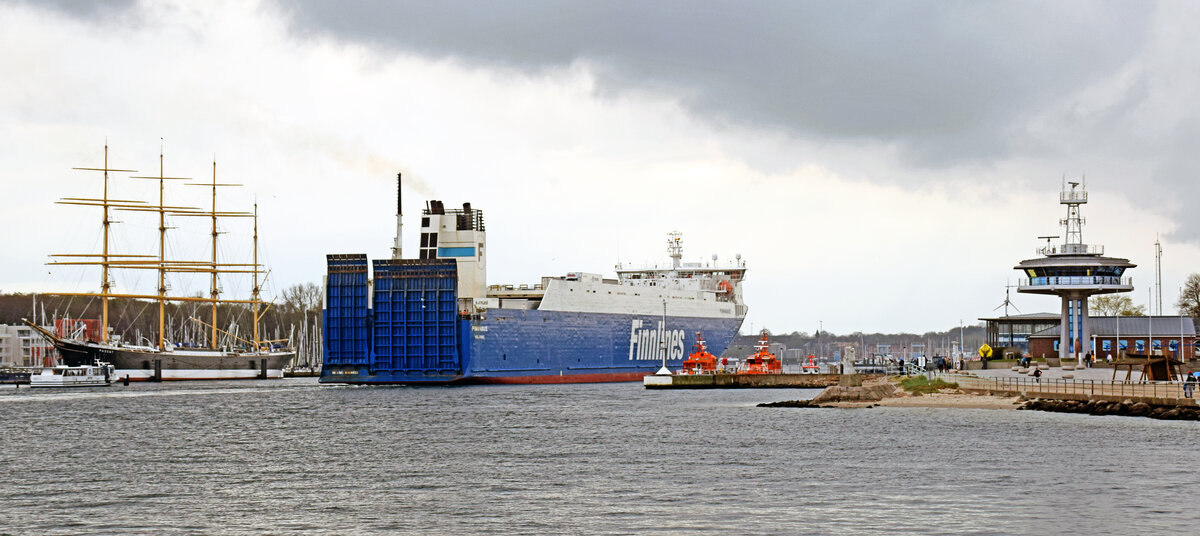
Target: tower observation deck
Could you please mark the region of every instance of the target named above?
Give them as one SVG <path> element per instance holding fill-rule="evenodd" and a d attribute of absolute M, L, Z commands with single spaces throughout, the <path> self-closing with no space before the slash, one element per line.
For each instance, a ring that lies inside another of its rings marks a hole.
<path fill-rule="evenodd" d="M 1061 297 L 1061 330 L 1058 349 L 1060 358 L 1081 360 L 1088 351 L 1095 351 L 1091 347 L 1091 329 L 1088 313 L 1088 299 L 1091 295 L 1133 291 L 1132 279 L 1123 276 L 1125 269 L 1137 267 L 1126 259 L 1105 257 L 1103 246 L 1083 243 L 1082 230 L 1085 220 L 1080 214 L 1080 206 L 1087 203 L 1086 183 L 1068 182 L 1064 180 L 1059 203 L 1067 206 L 1067 217 L 1059 221 L 1067 233 L 1063 244 L 1051 244 L 1050 240 L 1059 237 L 1053 236 L 1038 237 L 1046 240 L 1046 246 L 1036 249 L 1040 257 L 1021 261 L 1015 268 L 1024 274 L 1017 287 L 1018 292 L 1037 294 L 1053 294 Z"/>

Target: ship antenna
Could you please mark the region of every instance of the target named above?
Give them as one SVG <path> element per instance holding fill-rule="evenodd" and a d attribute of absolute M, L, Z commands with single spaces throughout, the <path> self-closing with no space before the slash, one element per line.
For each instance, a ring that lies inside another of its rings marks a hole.
<path fill-rule="evenodd" d="M 680 262 L 682 257 L 682 250 L 681 239 L 682 233 L 678 231 L 669 232 L 668 249 L 669 256 L 672 260 L 672 265 L 674 270 L 678 270 L 680 266 Z"/>

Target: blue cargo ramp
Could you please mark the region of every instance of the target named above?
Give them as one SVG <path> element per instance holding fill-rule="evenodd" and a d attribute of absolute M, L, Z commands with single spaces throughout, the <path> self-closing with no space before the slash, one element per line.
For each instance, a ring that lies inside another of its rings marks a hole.
<path fill-rule="evenodd" d="M 384 259 L 373 261 L 374 283 L 371 373 L 405 377 L 461 375 L 463 367 L 458 343 L 459 327 L 457 307 L 457 263 L 453 260 L 421 259 Z"/>
<path fill-rule="evenodd" d="M 338 255 L 327 255 L 326 307 L 324 313 L 324 353 L 323 364 L 325 368 L 333 366 L 348 370 L 366 367 L 369 363 L 369 312 L 367 304 L 368 284 L 368 264 L 366 255 L 360 254 Z"/>

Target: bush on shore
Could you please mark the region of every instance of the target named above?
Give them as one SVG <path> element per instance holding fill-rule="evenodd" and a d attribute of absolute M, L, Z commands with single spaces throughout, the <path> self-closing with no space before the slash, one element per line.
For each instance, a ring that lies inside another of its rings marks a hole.
<path fill-rule="evenodd" d="M 919 395 L 937 392 L 943 389 L 958 389 L 958 383 L 946 382 L 939 378 L 931 381 L 924 376 L 913 376 L 901 380 L 900 385 L 904 390 L 912 394 Z"/>

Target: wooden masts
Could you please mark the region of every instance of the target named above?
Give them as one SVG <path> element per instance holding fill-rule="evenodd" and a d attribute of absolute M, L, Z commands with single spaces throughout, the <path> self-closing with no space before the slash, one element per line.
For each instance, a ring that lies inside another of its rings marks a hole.
<path fill-rule="evenodd" d="M 104 172 L 103 194 L 101 198 L 64 198 L 57 203 L 64 204 L 103 207 L 103 245 L 101 254 L 56 254 L 51 257 L 67 257 L 80 259 L 50 262 L 51 265 L 100 265 L 101 273 L 101 293 L 53 293 L 62 296 L 99 296 L 102 300 L 102 321 L 101 343 L 108 343 L 108 305 L 111 298 L 151 299 L 159 302 L 158 347 L 162 351 L 166 345 L 165 306 L 166 301 L 195 302 L 211 303 L 211 325 L 210 345 L 214 348 L 218 348 L 217 303 L 252 304 L 254 320 L 254 343 L 256 351 L 260 346 L 258 322 L 265 313 L 261 307 L 257 235 L 257 202 L 254 212 L 219 212 L 217 208 L 216 191 L 217 187 L 242 185 L 216 182 L 216 162 L 213 163 L 213 175 L 211 183 L 193 183 L 187 185 L 211 187 L 211 211 L 204 211 L 195 207 L 169 206 L 165 204 L 165 182 L 169 180 L 191 180 L 183 177 L 165 177 L 164 158 L 160 149 L 160 174 L 156 177 L 131 177 L 139 179 L 155 179 L 159 181 L 159 203 L 157 208 L 142 201 L 110 199 L 108 188 L 108 172 L 137 172 L 133 170 L 108 168 L 108 147 L 106 143 L 103 168 L 75 168 L 73 169 Z M 117 222 L 110 218 L 110 208 L 116 210 L 159 213 L 159 250 L 157 256 L 116 254 L 110 250 L 110 225 Z M 212 261 L 180 260 L 167 260 L 166 252 L 167 213 L 176 216 L 203 216 L 211 219 Z M 254 217 L 254 264 L 219 263 L 217 250 L 219 231 L 216 220 L 223 217 Z M 158 273 L 157 292 L 153 295 L 112 292 L 111 269 L 155 269 Z M 210 297 L 167 296 L 166 272 L 210 273 Z M 218 276 L 222 273 L 253 273 L 253 295 L 251 300 L 221 299 Z"/>
<path fill-rule="evenodd" d="M 108 195 L 108 172 L 136 172 L 136 170 L 115 169 L 109 168 L 108 159 L 108 146 L 106 141 L 104 148 L 104 164 L 102 168 L 73 168 L 78 170 L 95 171 L 103 171 L 103 197 L 98 200 L 94 199 L 68 198 L 64 204 L 78 204 L 103 207 L 103 244 L 100 264 L 102 268 L 101 292 L 102 306 L 102 322 L 101 343 L 108 341 L 108 306 L 111 293 L 109 239 L 109 226 L 113 223 L 110 219 L 109 208 L 117 206 L 130 206 L 123 203 L 139 203 L 135 201 L 129 201 L 109 200 Z M 94 201 L 100 201 L 98 206 Z"/>
<path fill-rule="evenodd" d="M 158 275 L 158 339 L 157 344 L 159 349 L 165 349 L 165 304 L 167 300 L 166 290 L 166 282 L 167 262 L 165 256 L 166 232 L 167 230 L 165 216 L 169 208 L 173 212 L 199 210 L 191 207 L 165 207 L 165 180 L 190 180 L 189 178 L 177 177 L 165 177 L 164 170 L 163 155 L 160 148 L 160 173 L 158 177 L 131 177 L 137 179 L 157 179 L 159 183 L 159 205 L 156 211 L 159 216 L 159 251 L 157 271 Z"/>
<path fill-rule="evenodd" d="M 258 265 L 258 245 L 257 202 L 255 202 L 253 216 L 253 261 L 254 267 L 252 279 L 252 297 L 253 303 L 252 307 L 253 323 L 253 342 L 256 350 L 260 347 L 259 326 L 259 308 L 260 300 L 259 296 Z"/>
<path fill-rule="evenodd" d="M 189 184 L 195 186 L 211 187 L 212 208 L 210 212 L 195 214 L 211 217 L 211 237 L 212 251 L 211 264 L 213 268 L 211 275 L 210 295 L 211 299 L 211 348 L 218 348 L 217 307 L 219 300 L 218 275 L 218 239 L 219 233 L 217 225 L 218 217 L 245 217 L 251 214 L 243 212 L 229 212 L 221 213 L 217 211 L 217 187 L 241 186 L 241 184 L 223 183 L 216 183 L 216 163 L 214 159 L 213 166 L 212 182 L 205 184 Z M 253 268 L 257 274 L 257 259 Z"/>

